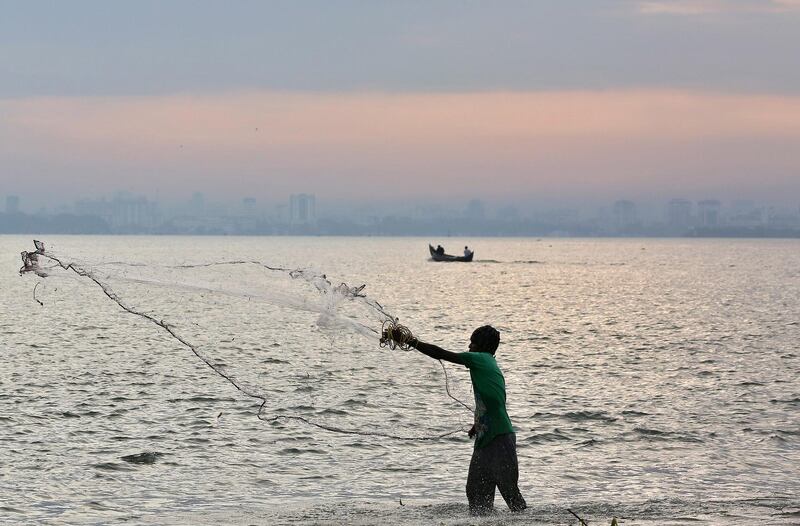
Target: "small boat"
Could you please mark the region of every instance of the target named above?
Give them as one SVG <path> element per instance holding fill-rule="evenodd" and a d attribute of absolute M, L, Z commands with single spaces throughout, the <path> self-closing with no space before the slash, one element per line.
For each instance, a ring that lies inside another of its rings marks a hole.
<path fill-rule="evenodd" d="M 465 256 L 456 256 L 445 254 L 437 253 L 435 248 L 429 244 L 429 248 L 431 259 L 438 262 L 471 262 L 473 258 L 474 251 L 469 252 L 469 254 Z"/>

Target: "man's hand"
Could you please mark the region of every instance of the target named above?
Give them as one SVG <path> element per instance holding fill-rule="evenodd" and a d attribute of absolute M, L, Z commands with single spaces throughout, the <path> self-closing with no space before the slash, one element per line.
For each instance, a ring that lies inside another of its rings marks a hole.
<path fill-rule="evenodd" d="M 390 330 L 387 329 L 382 332 L 381 341 L 383 343 L 389 343 L 390 341 L 394 341 L 395 343 L 399 343 L 399 342 L 391 337 L 391 333 L 392 334 Z"/>
<path fill-rule="evenodd" d="M 474 424 L 468 432 L 469 439 L 470 438 L 474 438 L 477 432 L 476 429 L 475 425 Z"/>
<path fill-rule="evenodd" d="M 394 345 L 404 350 L 408 347 L 413 347 L 413 343 L 418 341 L 406 327 L 400 326 L 383 329 L 380 341 L 382 345 L 389 345 L 392 349 Z"/>

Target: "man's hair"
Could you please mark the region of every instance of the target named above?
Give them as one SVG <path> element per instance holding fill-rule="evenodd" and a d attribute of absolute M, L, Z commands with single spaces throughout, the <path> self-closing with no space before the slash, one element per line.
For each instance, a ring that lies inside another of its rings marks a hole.
<path fill-rule="evenodd" d="M 488 352 L 491 354 L 495 354 L 500 341 L 500 334 L 495 328 L 490 325 L 486 325 L 478 328 L 473 332 L 470 340 L 478 346 L 481 351 Z"/>

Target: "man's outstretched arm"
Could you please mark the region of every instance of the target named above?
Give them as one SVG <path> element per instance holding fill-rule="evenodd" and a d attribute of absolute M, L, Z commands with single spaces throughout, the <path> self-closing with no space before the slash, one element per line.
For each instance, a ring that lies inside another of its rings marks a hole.
<path fill-rule="evenodd" d="M 423 342 L 413 337 L 407 344 L 424 354 L 430 357 L 438 360 L 442 360 L 457 364 L 464 365 L 464 363 L 459 353 L 454 353 L 443 349 L 435 345 Z"/>

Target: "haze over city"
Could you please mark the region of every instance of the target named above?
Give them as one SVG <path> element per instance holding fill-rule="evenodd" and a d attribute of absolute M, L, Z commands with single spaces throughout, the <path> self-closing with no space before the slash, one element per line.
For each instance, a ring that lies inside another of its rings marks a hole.
<path fill-rule="evenodd" d="M 393 210 L 423 205 L 461 208 L 474 199 L 527 210 L 610 206 L 619 199 L 636 201 L 644 215 L 658 215 L 670 199 L 748 201 L 795 210 L 800 206 L 800 75 L 793 49 L 800 49 L 800 1 L 677 1 L 524 2 L 485 3 L 241 2 L 225 6 L 208 2 L 48 3 L 31 2 L 6 8 L 0 24 L 0 194 L 19 196 L 25 210 L 54 210 L 84 199 L 109 199 L 121 190 L 157 201 L 183 202 L 199 191 L 214 201 L 238 203 L 245 197 L 274 207 L 298 193 L 315 194 L 318 204 Z"/>

